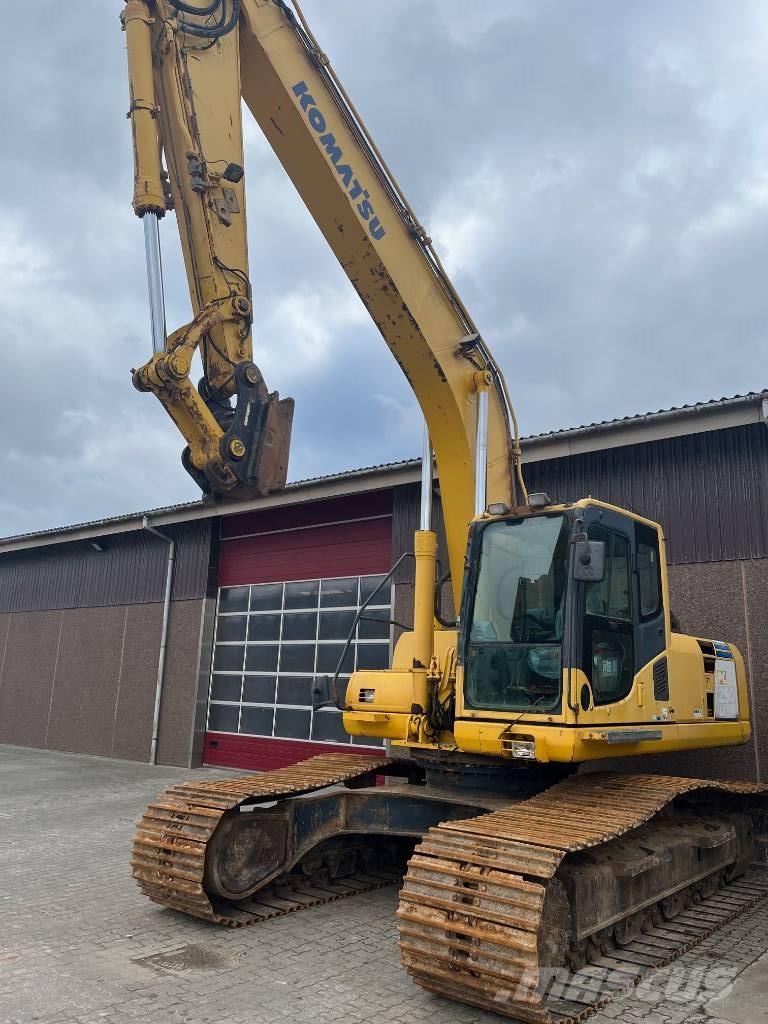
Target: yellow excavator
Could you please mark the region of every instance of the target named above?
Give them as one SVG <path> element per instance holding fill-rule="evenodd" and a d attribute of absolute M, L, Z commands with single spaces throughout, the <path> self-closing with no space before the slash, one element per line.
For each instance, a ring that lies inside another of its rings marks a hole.
<path fill-rule="evenodd" d="M 518 429 L 505 378 L 297 3 L 284 0 L 127 0 L 122 15 L 127 41 L 135 164 L 134 208 L 144 225 L 154 354 L 132 377 L 136 388 L 157 395 L 187 441 L 182 462 L 206 493 L 221 497 L 269 493 L 285 485 L 293 403 L 269 391 L 253 359 L 251 290 L 248 263 L 241 99 L 246 103 L 408 379 L 426 420 L 421 523 L 413 544 L 415 591 L 413 626 L 396 644 L 391 670 L 356 672 L 341 696 L 333 679 L 316 680 L 315 703 L 342 707 L 348 733 L 388 740 L 386 756 L 325 754 L 276 772 L 175 785 L 148 807 L 135 836 L 131 869 L 144 893 L 158 903 L 222 925 L 246 925 L 404 878 L 397 914 L 402 961 L 417 983 L 432 992 L 530 1022 L 578 1020 L 766 894 L 765 884 L 747 872 L 765 819 L 765 786 L 596 770 L 601 759 L 742 744 L 751 735 L 745 669 L 739 650 L 725 640 L 684 636 L 671 626 L 663 531 L 656 523 L 596 499 L 554 505 L 545 494 L 528 494 L 523 480 Z M 176 212 L 194 312 L 191 322 L 166 336 L 158 223 L 170 209 Z M 440 481 L 455 622 L 434 595 L 442 592 L 430 507 L 433 450 Z M 196 351 L 205 374 L 197 389 L 189 377 Z"/>

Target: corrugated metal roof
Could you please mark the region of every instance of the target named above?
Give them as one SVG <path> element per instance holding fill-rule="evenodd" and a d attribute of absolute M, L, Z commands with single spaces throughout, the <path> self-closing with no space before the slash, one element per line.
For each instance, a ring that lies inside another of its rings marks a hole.
<path fill-rule="evenodd" d="M 546 433 L 525 436 L 521 440 L 525 448 L 595 434 L 602 434 L 628 427 L 657 427 L 665 420 L 693 418 L 701 414 L 730 408 L 768 402 L 768 389 L 639 414 Z M 194 516 L 195 510 L 210 515 L 214 505 L 211 501 L 200 500 L 131 513 L 39 531 L 0 538 L 0 547 L 9 546 L 21 541 L 36 541 L 44 543 L 47 537 L 54 538 L 72 532 L 81 533 L 93 528 L 103 532 L 104 528 L 141 521 L 144 516 L 150 519 L 180 515 Z M 356 479 L 401 471 L 419 470 L 420 459 L 415 458 L 374 465 L 341 472 L 303 479 L 289 483 L 284 492 L 289 496 L 298 491 L 307 490 L 320 485 L 351 481 Z M 256 508 L 259 504 L 258 499 L 252 503 Z M 643 438 L 638 433 L 637 442 Z"/>
<path fill-rule="evenodd" d="M 720 409 L 729 406 L 768 400 L 768 389 L 703 401 L 666 408 L 609 420 L 600 421 L 555 431 L 529 435 L 522 438 L 522 442 L 531 442 L 546 439 L 561 439 L 577 433 L 596 432 L 628 425 L 639 425 L 673 417 L 694 416 L 705 411 Z"/>

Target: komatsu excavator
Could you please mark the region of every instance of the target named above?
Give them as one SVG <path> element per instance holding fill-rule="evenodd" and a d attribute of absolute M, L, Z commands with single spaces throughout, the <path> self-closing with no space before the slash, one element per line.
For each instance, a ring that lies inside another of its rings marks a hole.
<path fill-rule="evenodd" d="M 766 884 L 748 871 L 765 818 L 765 786 L 593 769 L 602 759 L 740 744 L 751 735 L 744 663 L 737 648 L 725 640 L 685 636 L 671 628 L 664 536 L 657 523 L 595 499 L 553 505 L 546 495 L 526 493 L 518 433 L 505 378 L 298 6 L 285 0 L 127 0 L 122 14 L 127 40 L 135 163 L 134 207 L 145 228 L 154 354 L 132 377 L 137 388 L 157 395 L 186 439 L 185 466 L 206 492 L 220 497 L 267 493 L 284 486 L 293 405 L 269 390 L 253 361 L 241 99 L 246 103 L 408 379 L 428 425 L 420 528 L 414 538 L 414 627 L 399 638 L 390 670 L 356 672 L 339 702 L 349 734 L 388 740 L 387 755 L 329 753 L 275 772 L 174 786 L 149 806 L 135 836 L 131 868 L 144 894 L 161 904 L 222 925 L 248 925 L 405 877 L 397 913 L 402 961 L 417 983 L 432 992 L 530 1022 L 578 1020 L 766 894 Z M 193 304 L 193 320 L 166 337 L 158 222 L 172 208 L 176 212 Z M 437 538 L 431 527 L 432 446 L 439 477 L 456 622 L 448 622 L 435 598 Z M 317 705 L 337 700 L 333 681 L 316 680 Z M 197 389 L 189 378 L 194 352 L 200 352 L 205 376 Z"/>

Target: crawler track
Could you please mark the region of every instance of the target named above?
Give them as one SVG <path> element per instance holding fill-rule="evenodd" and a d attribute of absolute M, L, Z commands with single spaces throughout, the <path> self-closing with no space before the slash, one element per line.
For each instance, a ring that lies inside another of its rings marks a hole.
<path fill-rule="evenodd" d="M 598 773 L 573 776 L 534 797 L 470 818 L 447 821 L 426 831 L 409 862 L 398 910 L 401 959 L 416 982 L 430 992 L 535 1024 L 562 1024 L 583 1019 L 615 997 L 629 990 L 650 970 L 668 963 L 768 894 L 768 872 L 733 880 L 727 870 L 686 874 L 684 887 L 669 888 L 664 899 L 642 905 L 642 928 L 610 928 L 577 934 L 563 884 L 580 854 L 636 832 L 635 845 L 648 822 L 671 810 L 673 802 L 704 795 L 708 801 L 702 820 L 714 830 L 709 803 L 750 797 L 763 808 L 768 787 L 744 783 L 723 783 L 646 775 Z M 264 886 L 243 899 L 223 899 L 207 892 L 206 857 L 210 847 L 230 843 L 227 819 L 245 805 L 288 801 L 341 783 L 369 786 L 377 773 L 405 774 L 409 763 L 386 758 L 330 754 L 270 773 L 173 786 L 148 807 L 135 834 L 131 866 L 142 892 L 159 904 L 226 926 L 248 925 L 396 882 L 403 876 L 388 870 L 349 871 L 342 877 L 308 877 L 276 869 Z M 258 820 L 245 844 L 261 864 L 267 839 Z M 595 853 L 608 864 L 611 853 Z"/>
<path fill-rule="evenodd" d="M 357 755 L 329 754 L 316 757 L 292 766 L 267 773 L 200 782 L 192 781 L 172 786 L 146 809 L 134 836 L 131 861 L 132 873 L 144 894 L 157 903 L 221 925 L 234 926 L 248 925 L 399 881 L 398 875 L 384 872 L 361 873 L 332 883 L 313 885 L 310 880 L 299 888 L 270 886 L 245 900 L 235 902 L 212 898 L 204 889 L 206 848 L 223 816 L 244 804 L 299 796 L 334 785 L 368 776 L 395 763 L 392 759 Z"/>
<path fill-rule="evenodd" d="M 628 991 L 649 970 L 667 963 L 768 894 L 768 880 L 736 881 L 694 903 L 703 892 L 692 885 L 684 909 L 668 922 L 658 913 L 649 917 L 650 928 L 620 948 L 604 936 L 600 956 L 592 957 L 589 965 L 573 972 L 547 959 L 551 931 L 566 924 L 563 903 L 553 915 L 547 907 L 557 906 L 555 874 L 569 854 L 599 846 L 642 826 L 676 799 L 697 792 L 751 797 L 766 793 L 766 787 L 751 784 L 719 783 L 666 777 L 602 774 L 575 776 L 522 803 L 466 821 L 446 823 L 430 830 L 411 858 L 398 909 L 401 959 L 416 982 L 428 991 L 524 1021 L 564 1024 L 585 1018 L 618 994 Z"/>

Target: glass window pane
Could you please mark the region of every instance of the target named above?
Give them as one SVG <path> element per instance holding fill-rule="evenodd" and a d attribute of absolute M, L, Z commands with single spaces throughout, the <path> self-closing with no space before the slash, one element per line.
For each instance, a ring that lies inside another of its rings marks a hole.
<path fill-rule="evenodd" d="M 278 653 L 279 649 L 277 645 L 248 645 L 245 666 L 245 671 L 256 672 L 273 672 L 277 671 Z"/>
<path fill-rule="evenodd" d="M 312 739 L 319 741 L 329 741 L 343 743 L 349 743 L 349 737 L 343 726 L 342 714 L 335 711 L 318 710 L 315 714 L 312 729 Z"/>
<path fill-rule="evenodd" d="M 275 641 L 279 640 L 280 634 L 280 627 L 281 617 L 279 613 L 277 614 L 266 614 L 252 615 L 249 617 L 248 638 L 251 642 Z"/>
<path fill-rule="evenodd" d="M 637 561 L 640 601 L 640 613 L 643 618 L 649 618 L 654 616 L 658 613 L 660 606 L 660 580 L 658 551 L 648 544 L 639 543 L 637 549 Z"/>
<path fill-rule="evenodd" d="M 273 712 L 273 708 L 264 708 L 242 707 L 240 726 L 240 732 L 253 735 L 272 736 Z"/>
<path fill-rule="evenodd" d="M 273 704 L 275 699 L 276 678 L 272 676 L 245 675 L 243 683 L 243 688 L 242 699 L 243 703 L 262 703 Z"/>
<path fill-rule="evenodd" d="M 351 611 L 325 611 L 320 613 L 319 640 L 338 640 L 345 641 L 349 635 L 356 613 Z"/>
<path fill-rule="evenodd" d="M 304 644 L 302 645 L 284 645 L 281 650 L 280 672 L 314 673 L 315 644 Z"/>
<path fill-rule="evenodd" d="M 307 710 L 277 708 L 275 721 L 274 736 L 297 739 L 309 739 L 310 731 L 311 712 Z"/>
<path fill-rule="evenodd" d="M 285 609 L 316 608 L 318 601 L 319 581 L 310 581 L 308 582 L 293 582 L 285 584 Z"/>
<path fill-rule="evenodd" d="M 384 578 L 384 574 L 379 576 L 363 577 L 360 582 L 360 604 L 364 603 Z M 391 580 L 378 591 L 372 602 L 372 606 L 389 606 L 391 603 Z"/>
<path fill-rule="evenodd" d="M 373 610 L 369 608 L 363 614 L 358 627 L 358 637 L 361 639 L 378 639 L 389 640 L 390 636 L 390 611 L 387 609 L 377 610 Z"/>
<path fill-rule="evenodd" d="M 358 669 L 384 669 L 389 667 L 389 644 L 359 644 L 357 651 L 357 665 Z"/>
<path fill-rule="evenodd" d="M 224 641 L 245 642 L 247 625 L 247 616 L 238 616 L 219 616 L 217 621 L 216 636 L 217 641 L 221 642 Z"/>
<path fill-rule="evenodd" d="M 633 653 L 633 638 L 630 631 L 623 635 L 617 632 L 594 629 L 591 632 L 591 669 L 590 678 L 596 706 L 615 702 L 624 698 L 630 691 L 634 674 Z"/>
<path fill-rule="evenodd" d="M 233 671 L 242 672 L 244 651 L 244 645 L 219 645 L 217 644 L 215 648 L 213 667 L 214 671 Z"/>
<path fill-rule="evenodd" d="M 210 695 L 210 699 L 214 701 L 230 701 L 239 702 L 241 689 L 241 676 L 237 675 L 226 675 L 214 674 L 212 678 Z"/>
<path fill-rule="evenodd" d="M 626 539 L 614 535 L 611 553 L 610 580 L 610 596 L 609 613 L 610 617 L 625 620 L 631 619 L 630 604 L 630 567 L 629 544 Z"/>
<path fill-rule="evenodd" d="M 589 530 L 590 539 L 604 540 L 606 544 L 606 566 L 603 580 L 587 584 L 585 594 L 585 607 L 588 615 L 626 621 L 631 620 L 630 594 L 629 590 L 630 578 L 629 544 L 626 538 L 607 530 L 599 525 L 592 525 Z"/>
<path fill-rule="evenodd" d="M 308 706 L 312 704 L 313 677 L 280 677 L 278 681 L 277 700 L 278 704 Z"/>
<path fill-rule="evenodd" d="M 236 733 L 238 728 L 239 707 L 236 705 L 210 704 L 208 718 L 208 730 L 212 731 L 229 732 Z"/>
<path fill-rule="evenodd" d="M 317 612 L 299 612 L 297 613 L 285 613 L 283 620 L 283 630 L 282 637 L 283 641 L 315 641 L 317 628 Z"/>
<path fill-rule="evenodd" d="M 358 578 L 352 578 L 322 581 L 321 607 L 358 607 Z"/>
<path fill-rule="evenodd" d="M 252 611 L 280 611 L 282 604 L 282 583 L 271 583 L 273 584 L 254 585 L 251 589 L 251 596 L 250 607 Z"/>
<path fill-rule="evenodd" d="M 344 647 L 344 644 L 320 644 L 317 649 L 317 674 L 331 674 L 335 672 Z M 354 670 L 354 652 L 355 648 L 353 643 L 349 648 L 342 667 L 342 671 L 347 673 Z"/>
<path fill-rule="evenodd" d="M 236 612 L 247 611 L 248 607 L 248 596 L 249 588 L 245 586 L 243 587 L 225 588 L 220 591 L 219 598 L 219 612 Z"/>

